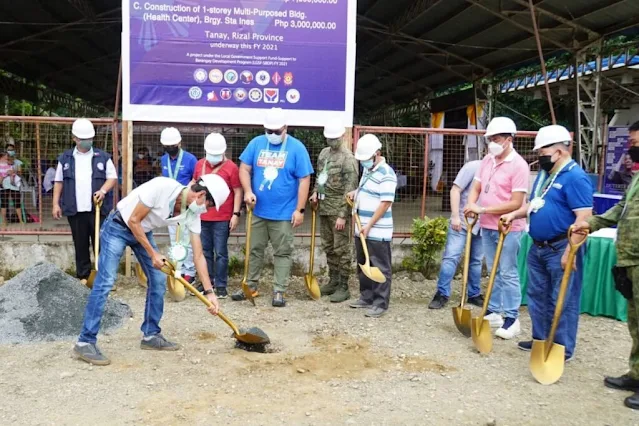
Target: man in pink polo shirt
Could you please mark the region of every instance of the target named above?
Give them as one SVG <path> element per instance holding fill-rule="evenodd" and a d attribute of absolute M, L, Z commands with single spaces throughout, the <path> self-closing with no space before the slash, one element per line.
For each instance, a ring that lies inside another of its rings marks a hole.
<path fill-rule="evenodd" d="M 483 248 L 488 269 L 492 268 L 499 236 L 498 223 L 501 216 L 519 209 L 522 205 L 529 187 L 529 168 L 525 160 L 514 150 L 513 143 L 517 130 L 514 121 L 505 117 L 495 117 L 488 125 L 485 136 L 489 142 L 489 154 L 485 156 L 475 177 L 464 212 L 479 214 Z M 512 227 L 504 242 L 496 278 L 486 317 L 493 328 L 498 328 L 495 335 L 504 339 L 511 339 L 521 332 L 518 311 L 521 301 L 521 294 L 517 263 L 517 259 L 521 235 L 525 228 L 525 219 L 519 219 L 512 222 Z"/>

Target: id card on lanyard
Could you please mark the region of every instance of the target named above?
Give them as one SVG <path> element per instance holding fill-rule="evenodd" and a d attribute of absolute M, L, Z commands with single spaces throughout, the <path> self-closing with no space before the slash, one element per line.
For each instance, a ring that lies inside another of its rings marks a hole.
<path fill-rule="evenodd" d="M 174 180 L 178 180 L 178 177 L 182 159 L 183 157 L 183 151 L 181 148 L 176 162 L 176 169 L 174 174 L 172 169 L 171 162 L 171 158 L 172 157 L 168 156 L 167 160 L 167 165 L 168 173 L 169 177 L 173 179 Z"/>

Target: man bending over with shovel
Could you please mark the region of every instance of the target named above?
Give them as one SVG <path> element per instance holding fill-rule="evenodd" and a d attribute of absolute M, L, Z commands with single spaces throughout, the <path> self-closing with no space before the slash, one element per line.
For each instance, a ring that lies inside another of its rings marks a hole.
<path fill-rule="evenodd" d="M 506 223 L 529 216 L 530 226 L 529 233 L 534 242 L 527 256 L 528 284 L 527 290 L 528 308 L 532 324 L 532 336 L 534 340 L 545 340 L 549 334 L 559 288 L 565 268 L 574 266 L 566 264 L 570 246 L 567 239 L 567 230 L 571 225 L 585 220 L 592 215 L 593 200 L 591 182 L 587 175 L 577 163 L 571 159 L 569 148 L 572 139 L 568 130 L 561 126 L 551 125 L 540 129 L 536 137 L 534 149 L 539 155 L 540 172 L 533 186 L 533 192 L 530 197 L 530 201 L 517 211 L 501 216 Z M 584 246 L 577 253 L 575 264 L 576 270 L 572 274 L 555 338 L 555 342 L 564 346 L 566 362 L 573 357 L 577 335 L 582 285 Z M 531 351 L 533 344 L 532 340 L 519 342 L 518 347 L 525 351 Z M 584 236 L 574 235 L 573 243 Z"/>
<path fill-rule="evenodd" d="M 147 297 L 143 324 L 141 328 L 144 336 L 140 348 L 149 350 L 174 351 L 179 349 L 178 345 L 168 341 L 162 336 L 159 324 L 163 314 L 166 275 L 159 270 L 166 264 L 166 259 L 158 250 L 153 238 L 153 230 L 177 224 L 179 237 L 171 247 L 171 257 L 180 262 L 186 258 L 190 235 L 196 269 L 204 287 L 204 294 L 213 305 L 207 310 L 213 315 L 217 314 L 219 308 L 218 301 L 213 291 L 200 238 L 201 227 L 200 215 L 213 205 L 217 208 L 223 205 L 230 192 L 224 180 L 216 175 L 203 175 L 193 186 L 187 187 L 170 178 L 158 177 L 138 187 L 118 203 L 115 211 L 110 214 L 103 224 L 100 239 L 101 249 L 98 262 L 99 268 L 85 311 L 83 329 L 73 350 L 79 358 L 94 365 L 108 365 L 111 361 L 99 351 L 96 343 L 106 299 L 115 282 L 121 257 L 127 246 L 131 247 L 148 279 Z"/>

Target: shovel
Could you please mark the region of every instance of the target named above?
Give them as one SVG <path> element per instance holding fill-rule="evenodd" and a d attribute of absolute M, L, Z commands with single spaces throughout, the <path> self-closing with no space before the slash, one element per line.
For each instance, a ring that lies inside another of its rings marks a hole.
<path fill-rule="evenodd" d="M 305 284 L 308 291 L 310 295 L 313 300 L 319 300 L 321 297 L 321 292 L 317 280 L 313 275 L 314 261 L 315 238 L 316 226 L 316 219 L 317 203 L 311 203 L 312 214 L 311 233 L 310 261 L 309 272 L 305 276 Z"/>
<path fill-rule="evenodd" d="M 256 305 L 254 300 L 253 293 L 251 289 L 248 285 L 249 260 L 250 256 L 250 241 L 251 237 L 252 217 L 252 206 L 247 204 L 246 207 L 247 211 L 246 228 L 246 243 L 245 252 L 244 269 L 244 273 L 243 278 L 241 282 L 241 286 L 244 294 L 247 300 L 249 300 L 254 307 Z"/>
<path fill-rule="evenodd" d="M 147 283 L 147 278 L 142 268 L 140 262 L 139 264 L 139 260 L 136 264 L 135 269 L 136 276 L 138 280 L 138 284 L 143 288 L 147 288 L 148 284 Z"/>
<path fill-rule="evenodd" d="M 366 277 L 377 283 L 386 283 L 386 278 L 378 267 L 370 266 L 370 260 L 365 237 L 360 232 L 359 236 L 364 254 L 365 258 L 365 264 L 359 264 L 360 268 Z M 358 229 L 361 231 L 362 228 L 359 216 L 355 211 L 354 215 Z M 352 200 L 346 195 L 346 200 L 350 207 L 353 208 L 354 204 Z"/>
<path fill-rule="evenodd" d="M 472 230 L 478 219 L 476 214 L 470 222 L 466 214 L 464 218 L 466 225 L 467 231 L 464 255 L 464 260 L 462 280 L 461 296 L 460 305 L 452 308 L 453 317 L 456 327 L 464 336 L 469 337 L 471 336 L 471 311 L 465 305 L 467 294 L 467 287 L 468 275 L 470 256 L 472 236 Z"/>
<path fill-rule="evenodd" d="M 245 345 L 247 350 L 253 351 L 264 352 L 265 346 L 270 343 L 270 340 L 264 331 L 256 327 L 252 327 L 248 329 L 240 329 L 225 315 L 219 310 L 217 316 L 225 322 L 233 331 L 233 337 L 239 342 Z M 183 286 L 201 301 L 208 307 L 212 307 L 212 303 L 203 294 L 198 291 L 182 277 L 176 278 Z M 174 271 L 173 266 L 168 262 L 161 270 L 169 276 L 174 276 Z"/>
<path fill-rule="evenodd" d="M 476 348 L 480 353 L 485 354 L 491 352 L 493 340 L 489 321 L 484 319 L 487 311 L 492 292 L 504 241 L 511 229 L 512 222 L 504 226 L 502 219 L 498 223 L 498 229 L 500 233 L 495 255 L 489 280 L 484 299 L 482 310 L 479 317 L 472 318 L 471 327 L 471 333 L 473 342 Z"/>
<path fill-rule="evenodd" d="M 546 340 L 533 340 L 529 366 L 531 372 L 534 378 L 541 384 L 548 385 L 555 383 L 562 375 L 564 370 L 565 356 L 565 346 L 553 342 L 562 312 L 566 292 L 568 288 L 570 276 L 572 272 L 572 267 L 578 248 L 587 240 L 587 236 L 577 243 L 573 243 L 571 239 L 573 232 L 573 227 L 571 226 L 568 231 L 568 240 L 570 247 L 566 266 L 561 282 L 550 332 Z"/>
<path fill-rule="evenodd" d="M 96 199 L 94 198 L 95 219 L 94 242 L 94 268 L 87 279 L 86 284 L 88 288 L 92 289 L 95 278 L 97 274 L 98 268 L 99 246 L 100 217 L 100 210 L 102 205 L 102 201 L 96 202 Z"/>

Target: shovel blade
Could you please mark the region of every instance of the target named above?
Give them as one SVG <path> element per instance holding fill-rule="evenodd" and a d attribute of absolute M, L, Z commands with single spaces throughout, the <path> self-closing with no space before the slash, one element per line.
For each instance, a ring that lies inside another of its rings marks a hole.
<path fill-rule="evenodd" d="M 241 285 L 242 287 L 243 292 L 247 300 L 251 302 L 253 306 L 256 306 L 255 299 L 254 301 L 253 293 L 251 289 L 248 285 L 246 281 L 242 281 Z"/>
<path fill-rule="evenodd" d="M 491 329 L 490 322 L 480 317 L 476 317 L 471 319 L 471 334 L 473 342 L 476 348 L 480 353 L 485 354 L 490 353 L 492 350 L 493 341 Z"/>
<path fill-rule="evenodd" d="M 140 264 L 136 262 L 135 273 L 136 271 L 136 276 L 138 280 L 138 284 L 143 288 L 147 288 L 147 278 Z"/>
<path fill-rule="evenodd" d="M 183 284 L 178 280 L 176 280 L 173 276 L 169 275 L 167 278 L 167 288 L 170 295 L 172 299 L 176 302 L 180 302 L 184 300 L 186 295 L 185 289 Z"/>
<path fill-rule="evenodd" d="M 534 378 L 540 383 L 546 385 L 552 384 L 559 380 L 563 373 L 565 361 L 565 346 L 555 343 L 550 343 L 546 341 L 534 340 L 532 346 L 529 367 Z M 547 358 L 546 355 L 546 350 L 549 343 L 551 346 Z"/>
<path fill-rule="evenodd" d="M 376 267 L 372 267 L 367 264 L 359 264 L 360 267 L 365 276 L 375 282 L 380 283 L 386 283 L 386 278 L 383 274 L 380 269 Z"/>
<path fill-rule="evenodd" d="M 471 311 L 467 308 L 462 308 L 461 306 L 452 308 L 453 316 L 455 324 L 458 330 L 466 337 L 471 337 Z"/>
<path fill-rule="evenodd" d="M 97 273 L 97 271 L 93 270 L 91 270 L 90 274 L 86 281 L 86 286 L 90 289 L 94 288 L 93 287 L 93 284 L 95 280 Z"/>
<path fill-rule="evenodd" d="M 256 327 L 252 327 L 248 329 L 241 329 L 240 334 L 236 334 L 235 337 L 240 342 L 251 345 L 256 344 L 269 344 L 270 340 L 264 331 Z"/>
<path fill-rule="evenodd" d="M 319 300 L 321 297 L 321 291 L 317 281 L 315 277 L 309 274 L 305 274 L 305 283 L 307 290 L 309 294 L 313 300 Z"/>

